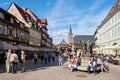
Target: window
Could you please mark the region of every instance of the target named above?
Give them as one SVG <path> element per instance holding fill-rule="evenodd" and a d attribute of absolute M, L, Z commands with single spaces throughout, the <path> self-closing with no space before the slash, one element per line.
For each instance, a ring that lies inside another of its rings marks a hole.
<path fill-rule="evenodd" d="M 14 23 L 14 22 L 13 18 L 10 18 L 10 22 L 13 23 Z"/>
<path fill-rule="evenodd" d="M 17 32 L 14 28 L 14 37 L 17 37 Z"/>
<path fill-rule="evenodd" d="M 19 32 L 18 30 L 16 36 L 19 37 L 20 35 L 19 36 Z"/>
<path fill-rule="evenodd" d="M 0 14 L 0 18 L 4 19 L 4 15 L 1 11 Z"/>
<path fill-rule="evenodd" d="M 12 32 L 13 34 L 12 29 L 8 29 L 8 32 L 10 33 L 8 33 L 11 37 L 13 35 Z"/>
<path fill-rule="evenodd" d="M 17 16 L 17 13 L 15 13 L 14 16 Z"/>
<path fill-rule="evenodd" d="M 4 33 L 3 32 L 3 25 L 0 24 L 0 34 Z"/>
<path fill-rule="evenodd" d="M 23 24 L 21 23 L 20 22 L 20 27 L 23 28 Z"/>
<path fill-rule="evenodd" d="M 14 10 L 14 7 L 12 7 L 11 10 Z"/>
<path fill-rule="evenodd" d="M 118 13 L 118 17 L 120 20 L 120 10 Z"/>
<path fill-rule="evenodd" d="M 7 26 L 4 26 L 3 31 L 4 35 L 7 35 Z"/>
<path fill-rule="evenodd" d="M 26 15 L 26 20 L 29 21 L 30 19 L 28 15 Z"/>

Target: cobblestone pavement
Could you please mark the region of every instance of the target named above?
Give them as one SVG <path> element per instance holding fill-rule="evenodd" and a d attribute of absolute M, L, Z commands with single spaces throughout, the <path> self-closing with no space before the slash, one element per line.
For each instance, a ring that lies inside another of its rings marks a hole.
<path fill-rule="evenodd" d="M 58 62 L 54 63 L 52 63 L 52 62 L 46 65 L 45 64 L 41 64 L 39 60 L 38 63 L 39 64 L 35 64 L 31 61 L 33 60 L 28 60 L 26 66 L 28 67 L 26 67 L 27 69 L 25 73 L 21 73 L 20 69 L 19 67 L 19 72 L 18 70 L 17 74 L 7 73 L 5 71 L 5 65 L 0 65 L 0 80 L 120 80 L 120 65 L 118 66 L 119 65 L 108 64 L 106 65 L 109 65 L 110 70 L 109 73 L 107 73 L 101 72 L 96 75 L 92 74 L 94 73 L 90 74 L 87 74 L 87 72 L 77 71 L 71 72 L 66 68 L 64 68 L 60 66 L 58 66 Z"/>

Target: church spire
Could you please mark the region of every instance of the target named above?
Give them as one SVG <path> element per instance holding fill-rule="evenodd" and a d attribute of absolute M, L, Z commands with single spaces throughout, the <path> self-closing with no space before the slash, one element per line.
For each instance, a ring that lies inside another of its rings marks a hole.
<path fill-rule="evenodd" d="M 72 29 L 70 24 L 70 28 L 69 33 L 72 34 Z"/>
<path fill-rule="evenodd" d="M 73 44 L 73 35 L 71 25 L 70 26 L 70 27 L 68 35 L 68 42 L 69 44 Z"/>

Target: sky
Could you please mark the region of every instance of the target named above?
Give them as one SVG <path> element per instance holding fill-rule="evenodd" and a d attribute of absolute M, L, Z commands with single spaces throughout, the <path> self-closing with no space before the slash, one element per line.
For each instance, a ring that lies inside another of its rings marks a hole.
<path fill-rule="evenodd" d="M 77 35 L 93 35 L 96 29 L 104 19 L 112 7 L 113 5 L 117 0 L 0 0 L 0 7 L 6 10 L 8 9 L 9 5 L 13 2 L 15 3 L 22 8 L 23 7 L 29 8 L 38 18 L 47 18 L 48 23 L 47 28 L 48 28 L 48 32 L 53 39 L 53 43 L 55 43 L 55 44 L 59 43 L 64 39 L 67 43 L 68 41 L 68 34 L 71 24 L 72 31 L 74 36 Z"/>

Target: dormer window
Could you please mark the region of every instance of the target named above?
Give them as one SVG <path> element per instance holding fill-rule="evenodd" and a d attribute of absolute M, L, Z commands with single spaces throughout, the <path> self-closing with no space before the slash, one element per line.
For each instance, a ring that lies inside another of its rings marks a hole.
<path fill-rule="evenodd" d="M 13 12 L 14 8 L 14 7 L 12 7 L 11 9 Z"/>
<path fill-rule="evenodd" d="M 10 18 L 10 22 L 13 23 L 14 23 L 14 22 L 13 18 Z"/>
<path fill-rule="evenodd" d="M 0 14 L 0 18 L 4 19 L 4 15 L 1 11 Z"/>

